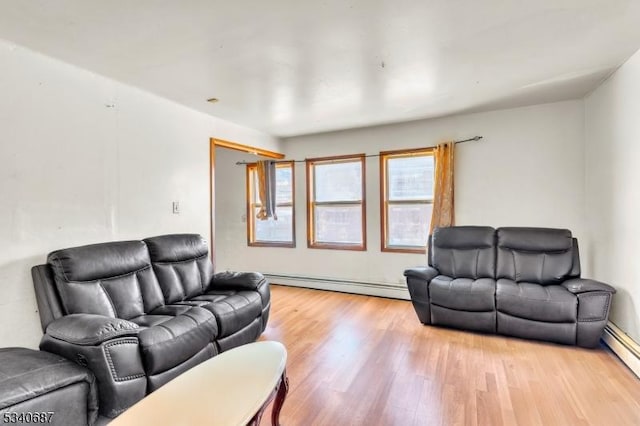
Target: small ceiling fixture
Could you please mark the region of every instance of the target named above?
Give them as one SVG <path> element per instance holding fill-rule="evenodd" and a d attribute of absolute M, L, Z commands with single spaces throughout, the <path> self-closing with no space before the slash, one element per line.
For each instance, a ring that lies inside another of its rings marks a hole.
<path fill-rule="evenodd" d="M 215 103 L 219 102 L 219 99 L 217 98 L 211 98 L 207 99 L 207 102 L 211 103 Z"/>

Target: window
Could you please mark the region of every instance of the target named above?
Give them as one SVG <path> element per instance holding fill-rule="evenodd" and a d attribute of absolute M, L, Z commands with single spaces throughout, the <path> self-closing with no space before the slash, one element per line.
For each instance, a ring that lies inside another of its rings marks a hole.
<path fill-rule="evenodd" d="M 248 246 L 257 246 L 295 247 L 294 184 L 294 164 L 291 160 L 287 162 L 278 162 L 276 166 L 276 213 L 278 219 L 258 220 L 256 216 L 261 206 L 258 191 L 258 177 L 256 164 L 247 164 L 247 214 Z"/>
<path fill-rule="evenodd" d="M 426 245 L 432 212 L 434 191 L 434 162 L 433 149 L 429 149 L 380 152 L 381 188 L 381 203 L 382 251 L 417 253 L 424 253 Z"/>
<path fill-rule="evenodd" d="M 364 154 L 350 156 L 310 159 L 306 162 L 307 169 L 308 231 L 308 247 L 313 248 L 356 250 L 366 250 L 365 221 L 365 185 L 364 181 L 365 169 L 365 158 Z"/>

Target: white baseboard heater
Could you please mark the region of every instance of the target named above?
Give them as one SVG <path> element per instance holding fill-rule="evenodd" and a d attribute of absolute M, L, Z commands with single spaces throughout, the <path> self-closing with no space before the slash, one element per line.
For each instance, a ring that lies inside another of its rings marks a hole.
<path fill-rule="evenodd" d="M 271 283 L 291 286 L 333 291 L 391 298 L 406 300 L 410 300 L 408 289 L 404 286 L 396 285 L 385 283 L 381 283 L 339 279 L 324 277 L 316 277 L 285 274 L 264 273 Z"/>
<path fill-rule="evenodd" d="M 632 339 L 613 323 L 609 322 L 605 329 L 603 336 L 603 340 L 630 370 L 640 379 L 640 345 Z"/>

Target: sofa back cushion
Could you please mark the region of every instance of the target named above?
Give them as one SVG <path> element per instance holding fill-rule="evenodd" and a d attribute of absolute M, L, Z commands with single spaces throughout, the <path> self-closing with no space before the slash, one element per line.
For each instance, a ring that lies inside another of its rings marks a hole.
<path fill-rule="evenodd" d="M 571 231 L 564 229 L 536 228 L 498 228 L 497 233 L 497 244 L 498 248 L 497 261 L 497 278 L 506 278 L 518 282 L 527 282 L 547 285 L 552 284 L 558 284 L 575 274 L 579 274 L 579 269 L 574 268 L 573 250 L 574 242 L 572 238 Z"/>
<path fill-rule="evenodd" d="M 90 245 L 59 250 L 49 254 L 47 261 L 52 269 L 55 283 L 66 314 L 87 313 L 127 319 L 141 315 L 154 309 L 164 303 L 161 290 L 152 269 L 149 254 L 144 243 L 140 241 L 125 241 Z"/>
<path fill-rule="evenodd" d="M 166 303 L 173 303 L 194 297 L 203 294 L 210 282 L 213 274 L 213 266 L 208 256 L 208 245 L 205 239 L 197 234 L 173 234 L 149 238 L 144 240 L 148 247 L 153 267 L 163 292 Z"/>
<path fill-rule="evenodd" d="M 456 278 L 470 278 L 474 279 L 485 278 L 495 278 L 495 229 L 490 227 L 468 226 L 458 226 L 454 227 L 436 228 L 431 236 L 430 255 L 432 266 L 438 270 L 440 274 Z"/>

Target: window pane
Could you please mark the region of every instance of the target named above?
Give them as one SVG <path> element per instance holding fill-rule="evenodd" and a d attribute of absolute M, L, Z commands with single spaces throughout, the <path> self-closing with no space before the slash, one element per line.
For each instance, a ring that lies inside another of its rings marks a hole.
<path fill-rule="evenodd" d="M 320 202 L 333 201 L 358 201 L 362 199 L 362 163 L 358 160 L 357 162 L 318 164 L 314 165 L 315 189 L 314 200 Z"/>
<path fill-rule="evenodd" d="M 434 158 L 430 155 L 422 155 L 424 156 L 402 157 L 388 159 L 388 200 L 408 200 L 433 199 Z"/>
<path fill-rule="evenodd" d="M 388 246 L 426 247 L 426 245 L 432 210 L 432 204 L 397 204 L 388 206 Z"/>
<path fill-rule="evenodd" d="M 276 203 L 288 203 L 292 202 L 292 170 L 291 166 L 287 165 L 286 167 L 276 167 Z"/>
<path fill-rule="evenodd" d="M 278 220 L 271 218 L 267 220 L 260 220 L 255 218 L 259 210 L 258 208 L 254 209 L 255 233 L 255 238 L 256 242 L 285 242 L 289 243 L 293 242 L 293 220 L 292 222 L 293 211 L 293 207 L 277 207 L 276 212 Z"/>
<path fill-rule="evenodd" d="M 316 206 L 315 211 L 315 239 L 317 243 L 363 244 L 362 229 L 362 207 L 358 205 L 356 206 Z"/>

